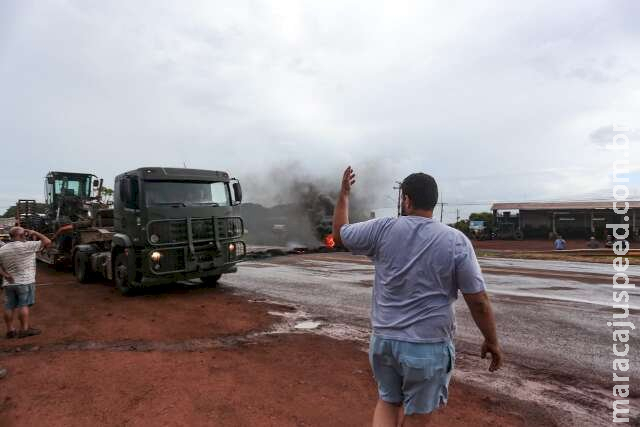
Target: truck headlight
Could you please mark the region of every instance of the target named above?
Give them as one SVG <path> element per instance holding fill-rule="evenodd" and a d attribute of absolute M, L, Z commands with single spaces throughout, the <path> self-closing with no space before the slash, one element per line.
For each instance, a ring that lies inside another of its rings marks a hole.
<path fill-rule="evenodd" d="M 161 252 L 155 251 L 151 253 L 150 257 L 153 262 L 158 263 L 160 260 L 162 256 Z"/>
<path fill-rule="evenodd" d="M 234 243 L 230 243 L 228 246 L 228 250 L 231 252 L 235 252 L 236 248 L 236 245 Z"/>
<path fill-rule="evenodd" d="M 160 240 L 159 236 L 155 234 L 152 234 L 149 239 L 150 239 L 150 242 L 154 244 L 157 244 Z"/>

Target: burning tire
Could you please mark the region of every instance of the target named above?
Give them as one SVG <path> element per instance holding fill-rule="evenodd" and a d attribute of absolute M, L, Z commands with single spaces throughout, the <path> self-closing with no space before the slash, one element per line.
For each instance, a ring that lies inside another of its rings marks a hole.
<path fill-rule="evenodd" d="M 335 240 L 332 234 L 328 234 L 330 235 L 325 236 L 323 240 L 324 240 L 325 247 L 328 249 L 335 249 L 336 245 Z"/>

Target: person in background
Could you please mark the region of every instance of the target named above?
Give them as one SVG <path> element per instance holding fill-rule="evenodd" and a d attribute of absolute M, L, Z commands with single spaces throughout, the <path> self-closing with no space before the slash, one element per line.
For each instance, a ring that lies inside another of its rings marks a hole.
<path fill-rule="evenodd" d="M 423 426 L 429 419 L 431 413 L 447 404 L 448 390 L 455 363 L 455 317 L 454 304 L 461 293 L 472 316 L 484 339 L 480 352 L 482 359 L 489 354 L 493 357 L 488 371 L 494 372 L 501 367 L 503 356 L 498 340 L 495 321 L 482 273 L 470 241 L 462 232 L 432 219 L 433 211 L 438 199 L 437 185 L 433 177 L 423 173 L 410 174 L 402 183 L 402 216 L 398 218 L 382 218 L 349 225 L 349 197 L 351 188 L 355 181 L 353 170 L 349 167 L 343 175 L 341 192 L 334 212 L 333 229 L 336 244 L 341 244 L 354 253 L 371 257 L 375 266 L 375 277 L 372 302 L 372 332 L 369 357 L 379 396 L 373 419 L 373 426 Z"/>
<path fill-rule="evenodd" d="M 566 241 L 562 238 L 561 234 L 560 236 L 559 234 L 554 242 L 554 249 L 557 250 L 566 250 Z"/>
<path fill-rule="evenodd" d="M 5 305 L 4 319 L 7 327 L 6 338 L 23 338 L 41 334 L 40 330 L 30 327 L 30 309 L 35 303 L 36 253 L 51 245 L 51 240 L 37 231 L 26 230 L 21 227 L 12 227 L 10 231 L 11 242 L 0 248 L 0 274 L 4 279 L 2 287 L 4 291 Z M 17 313 L 20 322 L 21 330 L 16 330 L 13 325 L 14 318 Z M 38 240 L 27 240 L 27 235 L 28 235 Z"/>
<path fill-rule="evenodd" d="M 588 243 L 587 242 L 587 247 L 590 249 L 597 249 L 601 247 L 600 243 L 598 242 L 594 236 L 591 236 Z"/>

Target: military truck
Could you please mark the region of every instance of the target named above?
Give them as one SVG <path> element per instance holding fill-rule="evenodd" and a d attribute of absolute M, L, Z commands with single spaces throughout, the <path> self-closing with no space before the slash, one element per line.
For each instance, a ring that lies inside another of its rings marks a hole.
<path fill-rule="evenodd" d="M 90 227 L 74 225 L 72 251 L 74 274 L 79 282 L 87 282 L 98 274 L 112 281 L 123 294 L 129 294 L 139 288 L 198 278 L 206 285 L 215 286 L 222 274 L 237 272 L 237 264 L 246 254 L 246 246 L 243 240 L 244 226 L 242 218 L 232 213 L 242 200 L 242 189 L 237 179 L 230 179 L 226 172 L 180 168 L 144 167 L 118 175 L 115 179 L 113 209 L 97 211 Z"/>

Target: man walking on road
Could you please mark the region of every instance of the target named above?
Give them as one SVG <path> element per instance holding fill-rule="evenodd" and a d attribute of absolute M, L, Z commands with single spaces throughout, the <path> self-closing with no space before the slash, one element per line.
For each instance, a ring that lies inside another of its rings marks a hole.
<path fill-rule="evenodd" d="M 4 318 L 7 329 L 6 338 L 22 338 L 41 334 L 40 330 L 30 327 L 29 312 L 35 301 L 36 253 L 50 245 L 51 241 L 45 236 L 37 232 L 13 226 L 10 231 L 11 242 L 0 248 L 0 273 L 4 279 L 3 286 L 5 297 L 5 307 Z M 16 312 L 20 322 L 20 330 L 16 330 L 13 325 Z M 27 234 L 39 240 L 29 242 L 26 238 Z"/>
<path fill-rule="evenodd" d="M 372 305 L 372 333 L 369 356 L 379 395 L 373 421 L 374 426 L 400 426 L 426 425 L 432 412 L 446 404 L 448 397 L 448 387 L 455 361 L 454 337 L 455 331 L 454 302 L 461 291 L 476 324 L 484 336 L 481 352 L 482 359 L 489 353 L 492 358 L 489 370 L 493 372 L 501 367 L 503 355 L 497 337 L 494 316 L 485 288 L 485 283 L 471 243 L 461 232 L 444 224 L 433 221 L 432 216 L 438 197 L 437 184 L 431 176 L 421 173 L 411 174 L 402 183 L 402 216 L 398 218 L 383 218 L 349 225 L 349 196 L 356 177 L 350 166 L 344 173 L 340 197 L 335 209 L 333 225 L 334 239 L 354 253 L 371 257 L 375 265 L 375 276 Z"/>

